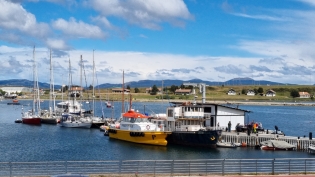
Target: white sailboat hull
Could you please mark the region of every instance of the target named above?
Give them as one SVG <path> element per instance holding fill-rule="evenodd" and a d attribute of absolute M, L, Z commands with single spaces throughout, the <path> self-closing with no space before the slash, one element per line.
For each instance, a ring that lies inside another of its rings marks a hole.
<path fill-rule="evenodd" d="M 73 122 L 62 122 L 59 124 L 63 127 L 74 128 L 91 128 L 92 123 L 85 122 L 75 121 Z"/>

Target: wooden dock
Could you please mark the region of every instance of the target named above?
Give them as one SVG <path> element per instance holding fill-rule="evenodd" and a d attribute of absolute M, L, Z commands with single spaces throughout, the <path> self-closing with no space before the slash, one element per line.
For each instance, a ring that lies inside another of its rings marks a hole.
<path fill-rule="evenodd" d="M 285 141 L 290 144 L 294 145 L 296 150 L 308 150 L 309 145 L 315 145 L 315 141 L 313 138 L 312 140 L 308 137 L 287 136 L 283 135 L 273 134 L 267 134 L 266 132 L 262 132 L 256 133 L 257 134 L 252 133 L 248 136 L 247 133 L 241 132 L 227 132 L 223 131 L 222 134 L 221 139 L 227 142 L 246 143 L 247 146 L 253 146 L 251 147 L 259 146 L 261 141 L 274 140 Z"/>

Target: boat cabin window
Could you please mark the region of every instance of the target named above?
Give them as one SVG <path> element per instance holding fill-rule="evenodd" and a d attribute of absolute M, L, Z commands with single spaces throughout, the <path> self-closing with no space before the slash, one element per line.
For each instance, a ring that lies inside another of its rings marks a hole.
<path fill-rule="evenodd" d="M 173 117 L 173 114 L 174 110 L 172 109 L 168 109 L 167 112 L 167 116 L 169 117 Z"/>
<path fill-rule="evenodd" d="M 67 109 L 69 107 L 66 105 L 57 105 L 57 108 L 62 108 Z"/>
<path fill-rule="evenodd" d="M 133 118 L 123 117 L 123 121 L 128 122 L 134 123 L 135 122 L 148 122 L 148 119 L 146 118 Z"/>

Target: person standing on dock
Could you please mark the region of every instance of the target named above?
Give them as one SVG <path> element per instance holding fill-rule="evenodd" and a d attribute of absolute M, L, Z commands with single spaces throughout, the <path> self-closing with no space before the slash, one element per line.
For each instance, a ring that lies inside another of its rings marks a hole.
<path fill-rule="evenodd" d="M 228 124 L 228 131 L 231 132 L 231 121 L 229 121 Z"/>
<path fill-rule="evenodd" d="M 253 125 L 253 132 L 256 133 L 257 124 L 255 122 Z"/>

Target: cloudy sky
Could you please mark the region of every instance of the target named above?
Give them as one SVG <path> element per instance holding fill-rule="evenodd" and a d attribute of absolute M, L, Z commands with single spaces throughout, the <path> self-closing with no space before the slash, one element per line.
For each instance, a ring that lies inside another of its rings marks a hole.
<path fill-rule="evenodd" d="M 258 80 L 266 80 L 284 83 L 301 84 L 315 84 L 315 0 L 257 0 L 253 1 L 241 0 L 105 0 L 0 0 L 0 80 L 15 79 L 25 79 L 32 80 L 34 58 L 36 62 L 39 81 L 49 83 L 50 69 L 50 50 L 52 50 L 52 57 L 54 80 L 55 84 L 68 84 L 69 62 L 70 60 L 73 84 L 80 84 L 80 58 L 82 54 L 84 70 L 83 79 L 88 81 L 87 85 L 92 83 L 93 59 L 94 57 L 96 74 L 95 84 L 110 83 L 121 83 L 123 69 L 125 73 L 125 81 L 179 79 L 183 80 L 198 79 L 213 81 L 224 81 L 238 77 L 248 77 Z M 32 54 L 35 45 L 35 55 Z"/>

